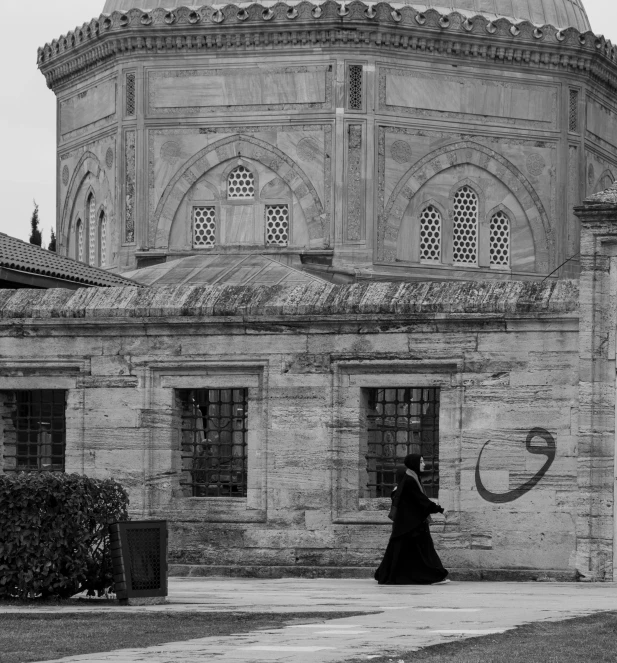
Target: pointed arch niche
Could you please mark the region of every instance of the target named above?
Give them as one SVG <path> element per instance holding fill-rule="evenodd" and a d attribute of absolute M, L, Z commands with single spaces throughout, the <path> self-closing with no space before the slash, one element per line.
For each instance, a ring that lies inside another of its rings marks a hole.
<path fill-rule="evenodd" d="M 96 261 L 96 242 L 97 238 L 96 225 L 100 211 L 104 210 L 107 221 L 107 266 L 113 266 L 112 250 L 110 246 L 113 233 L 113 197 L 111 188 L 105 171 L 96 155 L 91 152 L 85 152 L 80 159 L 75 169 L 71 180 L 68 186 L 57 233 L 59 245 L 59 253 L 72 258 L 79 259 L 79 250 L 77 232 L 77 220 L 81 220 L 83 237 L 82 244 L 82 262 L 88 262 L 93 256 Z M 94 227 L 91 228 L 92 216 L 88 207 L 90 195 L 95 202 Z M 90 244 L 94 241 L 94 256 L 90 255 Z"/>
<path fill-rule="evenodd" d="M 286 246 L 294 248 L 310 248 L 309 229 L 303 209 L 292 188 L 272 170 L 259 161 L 244 157 L 235 157 L 213 167 L 192 184 L 176 209 L 169 236 L 169 248 L 173 250 L 187 250 L 193 248 L 214 249 L 221 246 L 242 246 L 263 247 L 268 246 L 266 224 L 267 208 L 273 206 L 287 209 L 289 218 L 289 238 Z M 235 172 L 250 173 L 253 186 L 250 196 L 228 196 L 229 175 Z M 195 231 L 196 213 L 202 217 L 206 211 L 211 227 L 208 234 L 210 239 L 206 244 L 200 241 L 203 230 Z"/>
<path fill-rule="evenodd" d="M 232 244 L 253 243 L 247 239 L 238 241 L 237 231 L 231 228 L 235 223 L 239 232 L 242 222 L 227 224 L 228 214 L 235 219 L 244 213 L 247 217 L 246 224 L 253 224 L 252 237 L 260 236 L 264 215 L 262 207 L 269 201 L 275 204 L 279 198 L 290 201 L 292 233 L 289 246 L 305 246 L 309 248 L 324 248 L 330 245 L 330 229 L 329 218 L 316 190 L 309 178 L 296 162 L 277 148 L 253 136 L 236 135 L 217 141 L 199 152 L 181 167 L 167 186 L 158 203 L 150 225 L 150 245 L 156 248 L 187 248 L 191 243 L 190 207 L 201 198 L 205 205 L 210 200 L 217 210 L 222 223 L 229 231 L 223 228 L 223 242 Z M 239 164 L 247 168 L 255 175 L 255 199 L 252 211 L 241 201 L 226 200 L 226 178 Z M 232 205 L 241 211 L 228 212 Z"/>
<path fill-rule="evenodd" d="M 527 272 L 546 273 L 550 269 L 554 254 L 549 219 L 534 189 L 518 169 L 505 159 L 488 148 L 472 142 L 464 142 L 441 148 L 413 166 L 398 182 L 386 204 L 378 232 L 377 262 L 416 264 L 421 263 L 420 256 L 420 216 L 429 203 L 440 211 L 442 216 L 442 267 L 455 267 L 453 257 L 453 196 L 463 186 L 470 186 L 478 197 L 478 267 L 490 269 L 490 211 L 498 208 L 507 210 L 510 224 L 510 269 L 515 272 Z"/>

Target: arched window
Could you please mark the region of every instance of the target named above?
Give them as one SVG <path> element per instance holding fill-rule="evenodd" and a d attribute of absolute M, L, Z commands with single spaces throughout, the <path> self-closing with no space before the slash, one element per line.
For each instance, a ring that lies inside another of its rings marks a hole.
<path fill-rule="evenodd" d="M 464 185 L 455 193 L 453 208 L 453 263 L 477 265 L 478 233 L 478 212 L 479 204 L 477 195 L 469 186 Z"/>
<path fill-rule="evenodd" d="M 490 253 L 490 267 L 505 267 L 509 266 L 510 260 L 510 221 L 507 215 L 502 211 L 498 211 L 492 215 L 490 222 L 490 237 L 489 241 Z"/>
<path fill-rule="evenodd" d="M 98 248 L 97 265 L 101 267 L 105 266 L 107 263 L 107 219 L 104 211 L 101 211 L 99 219 L 97 244 Z"/>
<path fill-rule="evenodd" d="M 230 171 L 227 181 L 227 199 L 233 199 L 252 198 L 255 194 L 255 183 L 253 173 L 246 167 L 241 165 Z"/>
<path fill-rule="evenodd" d="M 91 266 L 95 264 L 96 252 L 96 218 L 95 201 L 94 197 L 91 193 L 88 199 L 88 243 L 88 262 Z"/>
<path fill-rule="evenodd" d="M 66 239 L 66 256 L 70 258 L 71 256 L 71 252 L 73 249 L 73 245 L 74 243 L 72 238 L 73 228 L 73 222 L 69 221 L 67 234 Z"/>
<path fill-rule="evenodd" d="M 76 225 L 76 259 L 81 262 L 85 261 L 84 260 L 84 240 L 85 236 L 83 224 L 82 220 L 78 218 Z"/>
<path fill-rule="evenodd" d="M 432 205 L 428 205 L 423 211 L 420 217 L 420 260 L 423 262 L 441 262 L 442 217 L 439 211 Z"/>

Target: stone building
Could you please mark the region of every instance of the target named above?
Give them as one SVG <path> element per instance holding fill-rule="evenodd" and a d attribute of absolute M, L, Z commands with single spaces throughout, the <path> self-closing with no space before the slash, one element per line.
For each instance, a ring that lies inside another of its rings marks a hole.
<path fill-rule="evenodd" d="M 58 237 L 62 254 L 118 271 L 197 256 L 260 253 L 342 283 L 358 280 L 529 279 L 557 270 L 563 278 L 578 274 L 579 225 L 571 209 L 587 195 L 607 187 L 617 174 L 615 148 L 617 120 L 614 94 L 617 71 L 614 47 L 592 33 L 580 0 L 486 0 L 429 0 L 423 3 L 298 2 L 183 7 L 178 0 L 107 0 L 103 15 L 39 50 L 39 66 L 58 98 Z M 171 283 L 178 274 L 152 272 L 145 280 Z"/>
<path fill-rule="evenodd" d="M 115 477 L 129 488 L 133 515 L 170 519 L 173 572 L 190 574 L 369 575 L 385 547 L 390 525 L 386 516 L 396 465 L 409 450 L 420 450 L 428 461 L 427 490 L 449 510 L 433 527 L 440 554 L 460 578 L 607 579 L 615 578 L 615 313 L 614 244 L 617 233 L 616 190 L 580 201 L 612 182 L 615 171 L 616 55 L 611 44 L 592 34 L 580 1 L 443 0 L 439 3 L 276 3 L 179 7 L 174 4 L 109 0 L 101 17 L 39 50 L 39 66 L 58 97 L 58 238 L 61 254 L 154 287 L 0 292 L 0 432 L 3 471 L 52 469 Z"/>

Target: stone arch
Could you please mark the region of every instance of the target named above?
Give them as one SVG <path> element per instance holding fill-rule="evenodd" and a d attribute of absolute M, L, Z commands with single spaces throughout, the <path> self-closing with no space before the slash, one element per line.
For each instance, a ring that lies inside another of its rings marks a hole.
<path fill-rule="evenodd" d="M 615 178 L 610 168 L 606 168 L 598 179 L 594 187 L 594 193 L 600 192 L 612 186 L 615 182 Z"/>
<path fill-rule="evenodd" d="M 539 197 L 531 183 L 514 164 L 488 147 L 472 141 L 460 141 L 433 151 L 410 167 L 398 182 L 388 200 L 378 222 L 377 257 L 380 262 L 395 262 L 398 234 L 405 211 L 409 203 L 420 188 L 436 175 L 459 164 L 472 164 L 488 172 L 501 181 L 512 192 L 526 213 L 532 231 L 536 254 L 536 269 L 540 272 L 546 272 L 554 267 L 555 254 L 554 247 L 554 234 L 549 218 Z"/>
<path fill-rule="evenodd" d="M 60 222 L 60 226 L 57 230 L 58 240 L 63 249 L 66 245 L 66 234 L 68 231 L 68 220 L 74 216 L 75 208 L 77 202 L 77 195 L 89 174 L 91 174 L 97 179 L 102 169 L 102 166 L 97 156 L 89 151 L 83 154 L 73 172 L 73 175 L 68 186 L 64 205 Z"/>
<path fill-rule="evenodd" d="M 158 203 L 151 222 L 149 243 L 156 248 L 167 248 L 171 226 L 178 207 L 192 185 L 213 167 L 225 161 L 239 157 L 243 157 L 261 162 L 287 183 L 297 198 L 306 218 L 311 248 L 322 248 L 330 245 L 330 230 L 329 213 L 325 210 L 317 192 L 309 178 L 294 160 L 275 147 L 256 137 L 243 135 L 235 135 L 220 140 L 201 150 L 181 167 L 166 187 Z"/>

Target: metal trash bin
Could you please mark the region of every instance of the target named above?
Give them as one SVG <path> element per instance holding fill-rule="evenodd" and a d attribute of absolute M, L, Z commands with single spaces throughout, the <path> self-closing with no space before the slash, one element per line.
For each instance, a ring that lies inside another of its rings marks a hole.
<path fill-rule="evenodd" d="M 168 593 L 167 570 L 167 521 L 128 521 L 115 523 L 109 526 L 111 551 L 113 566 L 115 590 L 117 598 L 122 602 L 127 602 L 131 599 L 142 599 L 134 603 L 156 603 L 155 597 L 166 597 Z"/>

